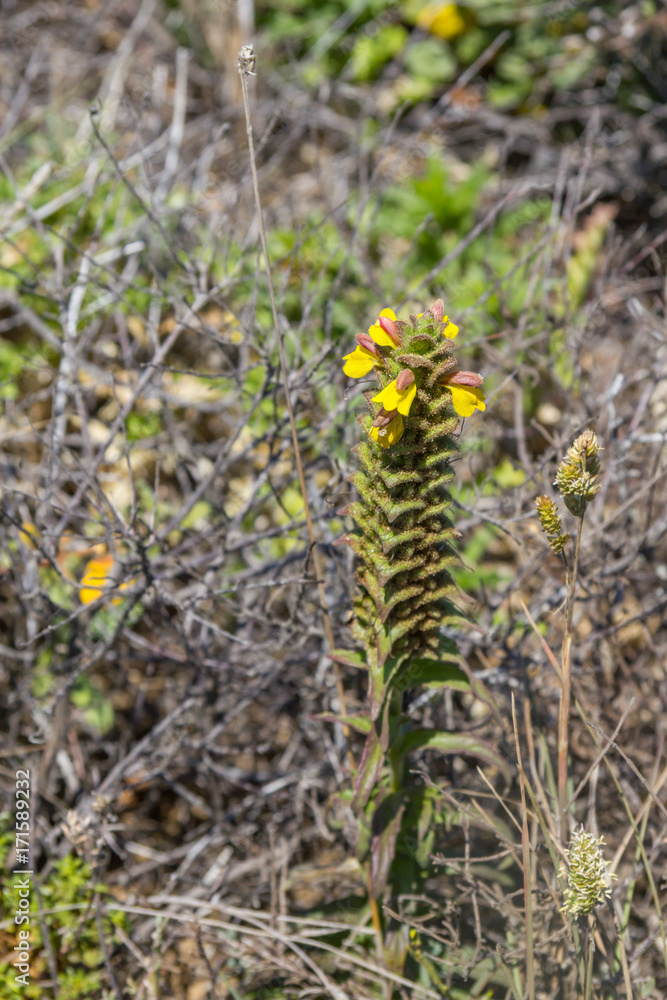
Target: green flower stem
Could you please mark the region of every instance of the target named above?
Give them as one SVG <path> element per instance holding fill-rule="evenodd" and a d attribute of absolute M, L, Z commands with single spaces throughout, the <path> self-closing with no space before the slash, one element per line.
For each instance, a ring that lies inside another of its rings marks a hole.
<path fill-rule="evenodd" d="M 585 928 L 583 937 L 584 949 L 584 964 L 585 968 L 584 987 L 584 1000 L 590 1000 L 592 987 L 593 958 L 595 947 L 591 924 L 591 917 L 585 918 Z"/>
<path fill-rule="evenodd" d="M 569 733 L 569 720 L 571 701 L 571 661 L 573 616 L 580 552 L 581 540 L 585 510 L 578 520 L 578 526 L 572 570 L 568 575 L 567 586 L 567 603 L 565 621 L 565 629 L 562 647 L 562 682 L 558 729 L 558 785 L 561 841 L 565 843 L 569 835 L 566 820 L 567 800 Z"/>

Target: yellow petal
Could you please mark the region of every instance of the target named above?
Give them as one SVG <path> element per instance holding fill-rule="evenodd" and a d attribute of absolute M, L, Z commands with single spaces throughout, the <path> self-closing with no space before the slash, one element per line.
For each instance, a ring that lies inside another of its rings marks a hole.
<path fill-rule="evenodd" d="M 455 37 L 465 31 L 465 23 L 458 10 L 456 5 L 451 3 L 436 3 L 429 4 L 420 14 L 417 23 L 419 27 L 443 38 L 447 39 Z"/>
<path fill-rule="evenodd" d="M 100 557 L 90 560 L 86 566 L 82 580 L 82 588 L 79 593 L 79 598 L 82 604 L 90 603 L 102 596 L 114 563 L 113 558 L 109 553 Z"/>
<path fill-rule="evenodd" d="M 370 437 L 382 447 L 386 449 L 400 440 L 404 432 L 403 419 L 399 413 L 385 428 L 380 428 L 374 427 L 370 429 Z"/>
<path fill-rule="evenodd" d="M 394 348 L 397 346 L 395 341 L 386 333 L 378 323 L 369 327 L 368 333 L 376 344 L 380 346 L 387 346 Z M 389 308 L 385 308 L 380 312 L 379 316 L 396 321 L 396 316 L 393 310 Z"/>
<path fill-rule="evenodd" d="M 369 351 L 361 346 L 357 346 L 355 350 L 343 358 L 346 363 L 343 370 L 346 375 L 356 378 L 362 377 L 370 372 L 379 359 Z"/>
<path fill-rule="evenodd" d="M 23 521 L 20 529 L 19 529 L 21 541 L 25 543 L 29 548 L 36 549 L 39 538 L 39 531 L 35 525 L 31 522 Z"/>
<path fill-rule="evenodd" d="M 396 379 L 373 398 L 373 401 L 381 403 L 387 411 L 398 409 L 399 413 L 407 416 L 416 394 L 416 382 L 414 382 L 403 391 L 398 390 Z"/>
<path fill-rule="evenodd" d="M 120 584 L 117 591 L 121 592 L 125 591 L 134 586 L 136 582 L 136 578 L 131 578 L 131 579 Z M 115 606 L 123 604 L 124 600 L 122 597 L 118 596 L 112 599 L 112 604 Z"/>
<path fill-rule="evenodd" d="M 454 339 L 457 335 L 459 331 L 459 327 L 450 321 L 447 316 L 443 316 L 443 321 L 446 325 L 445 329 L 443 332 L 445 337 L 449 339 Z"/>
<path fill-rule="evenodd" d="M 466 417 L 470 416 L 476 410 L 484 411 L 486 409 L 484 401 L 485 397 L 481 389 L 477 388 L 450 385 L 448 387 L 452 397 L 452 404 L 454 409 L 459 416 Z"/>

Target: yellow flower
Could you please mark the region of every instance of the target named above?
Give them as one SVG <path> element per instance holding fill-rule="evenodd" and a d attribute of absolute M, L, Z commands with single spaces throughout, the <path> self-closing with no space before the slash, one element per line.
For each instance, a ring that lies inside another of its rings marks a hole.
<path fill-rule="evenodd" d="M 408 415 L 413 401 L 415 397 L 417 388 L 413 373 L 409 369 L 405 369 L 399 374 L 398 378 L 385 387 L 380 393 L 373 397 L 373 401 L 381 404 L 386 411 L 398 410 L 399 414 Z"/>
<path fill-rule="evenodd" d="M 373 341 L 380 346 L 387 346 L 393 348 L 397 346 L 397 341 L 388 334 L 379 323 L 372 324 L 368 332 Z M 379 316 L 390 320 L 395 323 L 397 318 L 393 310 L 389 308 L 385 308 L 380 312 Z"/>
<path fill-rule="evenodd" d="M 346 363 L 344 367 L 344 374 L 354 378 L 364 377 L 377 365 L 382 361 L 381 355 L 375 350 L 375 345 L 395 348 L 398 343 L 398 329 L 393 337 L 377 322 L 369 328 L 368 334 L 357 334 L 357 346 L 354 351 L 342 358 Z M 390 321 L 389 328 L 391 329 L 396 320 L 396 316 L 392 309 L 386 308 L 380 314 L 380 318 Z"/>
<path fill-rule="evenodd" d="M 483 382 L 482 376 L 477 373 L 456 369 L 438 380 L 438 384 L 450 390 L 452 398 L 452 405 L 457 414 L 463 417 L 469 416 L 477 409 L 485 411 L 485 397 L 480 387 Z"/>
<path fill-rule="evenodd" d="M 372 427 L 370 431 L 371 438 L 379 444 L 383 448 L 387 449 L 393 444 L 397 443 L 403 435 L 404 429 L 403 420 L 401 415 L 397 414 L 386 427 Z"/>
<path fill-rule="evenodd" d="M 32 522 L 24 521 L 19 529 L 21 541 L 32 549 L 37 549 L 39 540 L 39 531 L 35 525 Z"/>
<path fill-rule="evenodd" d="M 459 327 L 455 324 L 448 320 L 448 316 L 443 316 L 443 323 L 447 324 L 445 329 L 443 332 L 444 336 L 448 339 L 454 339 L 457 335 L 459 331 Z"/>
<path fill-rule="evenodd" d="M 79 598 L 82 604 L 87 604 L 95 601 L 104 594 L 106 587 L 110 581 L 110 576 L 114 563 L 113 557 L 108 553 L 100 557 L 94 558 L 87 563 L 81 583 L 82 587 L 79 594 Z"/>
<path fill-rule="evenodd" d="M 455 4 L 449 3 L 431 3 L 424 8 L 418 18 L 417 23 L 419 27 L 443 38 L 450 39 L 462 33 L 465 29 L 465 23 Z"/>
<path fill-rule="evenodd" d="M 346 375 L 355 378 L 359 378 L 367 375 L 380 360 L 379 355 L 373 353 L 367 348 L 359 344 L 355 350 L 342 358 L 346 363 L 343 370 Z"/>
<path fill-rule="evenodd" d="M 454 409 L 459 416 L 466 417 L 470 416 L 476 410 L 484 411 L 486 409 L 484 400 L 486 399 L 480 388 L 456 385 L 449 384 L 448 387 L 452 396 L 452 404 Z"/>

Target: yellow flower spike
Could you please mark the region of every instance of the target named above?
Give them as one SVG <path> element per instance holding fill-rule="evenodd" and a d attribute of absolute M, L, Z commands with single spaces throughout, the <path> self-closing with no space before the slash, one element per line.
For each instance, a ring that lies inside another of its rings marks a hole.
<path fill-rule="evenodd" d="M 92 603 L 104 594 L 107 585 L 111 582 L 109 578 L 114 564 L 113 556 L 107 554 L 97 558 L 94 558 L 87 563 L 81 583 L 82 587 L 79 593 L 79 598 L 82 604 Z"/>
<path fill-rule="evenodd" d="M 385 410 L 389 411 L 396 410 L 407 417 L 416 394 L 416 384 L 413 373 L 409 369 L 405 369 L 399 374 L 398 378 L 385 387 L 380 393 L 373 397 L 373 401 L 381 403 Z"/>
<path fill-rule="evenodd" d="M 475 410 L 485 411 L 485 397 L 480 388 L 456 385 L 447 385 L 447 387 L 451 393 L 452 399 L 452 404 L 455 411 L 459 416 L 466 417 L 471 416 Z"/>
<path fill-rule="evenodd" d="M 368 333 L 374 342 L 380 346 L 385 346 L 395 348 L 397 345 L 396 341 L 387 333 L 382 328 L 378 322 L 369 327 Z M 379 313 L 380 317 L 384 317 L 396 322 L 397 317 L 393 310 L 389 308 L 385 308 Z"/>
<path fill-rule="evenodd" d="M 403 420 L 401 415 L 397 414 L 386 427 L 382 428 L 378 427 L 372 427 L 370 431 L 371 438 L 382 447 L 386 449 L 400 440 L 404 432 Z"/>

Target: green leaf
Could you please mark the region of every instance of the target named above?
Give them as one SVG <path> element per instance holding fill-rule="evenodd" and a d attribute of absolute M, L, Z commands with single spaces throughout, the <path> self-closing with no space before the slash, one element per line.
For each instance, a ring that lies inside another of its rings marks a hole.
<path fill-rule="evenodd" d="M 157 436 L 160 432 L 162 427 L 160 412 L 152 410 L 145 413 L 138 413 L 134 411 L 130 412 L 126 418 L 126 431 L 128 440 L 134 441 Z"/>
<path fill-rule="evenodd" d="M 364 715 L 350 716 L 341 716 L 331 713 L 319 713 L 312 717 L 321 721 L 336 723 L 346 726 L 364 735 L 369 734 L 373 724 L 369 716 Z"/>
<path fill-rule="evenodd" d="M 185 517 L 181 522 L 180 526 L 185 530 L 192 528 L 202 530 L 206 528 L 206 522 L 210 519 L 212 512 L 212 507 L 207 501 L 199 500 L 193 506 Z"/>
<path fill-rule="evenodd" d="M 411 45 L 403 59 L 407 70 L 418 80 L 425 80 L 433 84 L 439 84 L 451 81 L 456 73 L 456 60 L 448 44 L 444 40 L 429 38 Z"/>
<path fill-rule="evenodd" d="M 376 729 L 372 728 L 367 737 L 358 769 L 355 782 L 355 793 L 352 805 L 354 811 L 359 814 L 368 801 L 381 772 L 384 756 Z"/>
<path fill-rule="evenodd" d="M 395 57 L 403 47 L 408 36 L 406 29 L 402 25 L 390 24 L 383 27 L 374 35 L 362 35 L 356 40 L 350 61 L 350 71 L 352 79 L 358 81 L 364 81 L 371 80 L 379 74 L 384 65 Z"/>
<path fill-rule="evenodd" d="M 98 687 L 83 674 L 77 681 L 70 692 L 71 702 L 83 710 L 84 717 L 89 725 L 103 736 L 113 727 L 115 718 L 113 705 Z"/>
<path fill-rule="evenodd" d="M 486 742 L 470 735 L 423 728 L 404 732 L 394 745 L 391 751 L 400 757 L 416 749 L 426 749 L 435 750 L 446 754 L 469 755 L 477 757 L 491 764 L 499 770 L 508 782 L 512 779 L 512 770 L 506 761 Z"/>
<path fill-rule="evenodd" d="M 405 806 L 400 792 L 394 792 L 387 795 L 376 809 L 372 819 L 371 864 L 371 893 L 373 897 L 379 898 L 387 884 L 389 873 L 396 851 L 396 841 L 401 828 L 401 822 Z"/>
<path fill-rule="evenodd" d="M 368 666 L 366 659 L 366 655 L 364 651 L 352 651 L 340 649 L 335 649 L 329 653 L 330 658 L 334 661 L 343 665 L 353 667 L 358 669 L 367 670 Z"/>
<path fill-rule="evenodd" d="M 513 489 L 523 484 L 526 477 L 523 470 L 514 466 L 509 458 L 504 458 L 497 464 L 495 472 L 495 480 L 502 489 Z"/>
<path fill-rule="evenodd" d="M 471 683 L 463 669 L 455 663 L 433 659 L 419 658 L 410 661 L 397 680 L 397 686 L 408 688 L 422 685 L 430 688 L 449 687 L 460 691 L 471 692 Z"/>

